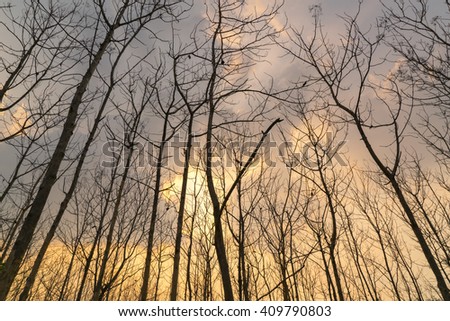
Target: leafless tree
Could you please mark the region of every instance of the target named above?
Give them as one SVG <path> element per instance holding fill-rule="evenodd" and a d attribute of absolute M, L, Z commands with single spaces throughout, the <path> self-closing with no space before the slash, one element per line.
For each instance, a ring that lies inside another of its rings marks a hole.
<path fill-rule="evenodd" d="M 125 3 L 123 7 L 118 10 L 117 15 L 112 24 L 109 21 L 105 21 L 109 26 L 100 45 L 93 55 L 88 68 L 81 79 L 73 94 L 60 138 L 53 154 L 47 166 L 42 182 L 26 216 L 20 231 L 5 263 L 4 267 L 0 273 L 1 286 L 0 287 L 0 299 L 5 300 L 14 279 L 17 274 L 25 253 L 31 242 L 33 235 L 53 186 L 55 184 L 60 166 L 64 158 L 67 147 L 72 136 L 77 122 L 79 108 L 82 104 L 82 100 L 94 73 L 107 49 L 112 41 L 114 32 L 119 28 L 125 11 L 130 3 Z M 75 7 L 73 7 L 71 15 L 69 15 L 69 23 L 75 12 Z M 69 32 L 68 28 L 64 27 L 63 33 Z M 59 29 L 62 23 L 57 23 Z"/>
<path fill-rule="evenodd" d="M 278 32 L 267 23 L 276 16 L 279 8 L 277 4 L 267 8 L 265 12 L 246 15 L 242 12 L 242 3 L 218 0 L 213 3 L 211 10 L 207 10 L 208 24 L 204 33 L 212 35 L 207 38 L 207 45 L 205 53 L 210 66 L 208 83 L 205 92 L 207 103 L 206 154 L 206 161 L 205 168 L 207 185 L 213 209 L 215 236 L 214 243 L 222 278 L 223 291 L 225 300 L 234 300 L 229 264 L 227 259 L 222 220 L 222 215 L 229 199 L 240 180 L 255 157 L 260 146 L 255 147 L 255 154 L 251 155 L 234 182 L 221 201 L 214 183 L 213 162 L 215 141 L 214 136 L 214 129 L 220 126 L 216 121 L 223 104 L 237 94 L 251 91 L 245 74 L 247 69 L 253 64 L 247 60 L 247 55 L 253 56 L 256 60 L 268 43 L 271 36 L 275 36 Z M 249 115 L 254 119 L 263 113 L 263 109 L 259 108 Z M 279 120 L 272 123 L 264 133 L 260 143 L 264 140 L 265 136 Z M 235 15 L 242 17 L 236 20 Z M 242 39 L 241 44 L 236 37 Z"/>
<path fill-rule="evenodd" d="M 419 223 L 418 218 L 406 196 L 399 177 L 401 164 L 403 159 L 402 143 L 405 132 L 409 125 L 411 110 L 403 105 L 403 99 L 398 84 L 392 79 L 386 79 L 388 84 L 380 88 L 375 88 L 375 84 L 371 83 L 368 78 L 370 74 L 380 63 L 376 55 L 383 38 L 383 33 L 372 36 L 360 29 L 357 22 L 358 15 L 343 17 L 346 27 L 344 39 L 340 44 L 334 45 L 327 38 L 320 21 L 320 16 L 316 10 L 313 36 L 308 38 L 300 32 L 294 31 L 291 38 L 295 49 L 286 48 L 294 57 L 312 68 L 313 72 L 310 76 L 310 82 L 321 85 L 318 90 L 324 94 L 317 93 L 323 98 L 323 105 L 340 110 L 347 121 L 353 124 L 372 160 L 393 190 L 399 203 L 403 210 L 410 226 L 434 276 L 442 298 L 446 300 L 450 299 L 450 293 L 443 274 Z M 383 152 L 376 149 L 369 133 L 374 130 L 385 130 L 390 129 L 392 134 L 391 143 L 393 154 L 390 162 L 384 161 Z M 388 120 L 379 120 L 371 116 L 373 109 L 369 103 L 384 106 Z M 353 83 L 352 89 L 353 99 L 348 100 L 348 93 L 343 92 L 349 86 L 349 82 Z M 368 90 L 376 93 L 377 99 L 370 101 L 365 94 Z M 385 96 L 381 96 L 380 90 L 385 90 Z"/>

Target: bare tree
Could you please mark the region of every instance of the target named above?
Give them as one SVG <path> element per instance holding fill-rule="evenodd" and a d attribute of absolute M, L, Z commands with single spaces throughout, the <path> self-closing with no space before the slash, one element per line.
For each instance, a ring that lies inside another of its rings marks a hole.
<path fill-rule="evenodd" d="M 195 137 L 193 130 L 195 118 L 203 106 L 206 105 L 206 100 L 194 101 L 190 98 L 191 91 L 193 90 L 198 83 L 190 79 L 186 79 L 186 75 L 179 75 L 178 72 L 177 65 L 182 58 L 185 61 L 194 54 L 189 52 L 188 53 L 180 54 L 174 57 L 174 63 L 173 70 L 175 81 L 175 88 L 178 94 L 181 98 L 187 113 L 186 142 L 185 146 L 181 146 L 184 154 L 184 164 L 182 176 L 182 183 L 178 208 L 178 214 L 175 245 L 173 269 L 170 296 L 170 300 L 177 300 L 179 271 L 181 252 L 182 232 L 184 221 L 184 215 L 186 203 L 190 166 L 192 149 Z M 192 77 L 196 77 L 195 73 Z"/>
<path fill-rule="evenodd" d="M 131 69 L 117 79 L 115 73 L 120 61 L 125 51 L 133 41 L 145 25 L 145 20 L 144 22 L 140 22 L 140 24 L 133 34 L 121 41 L 122 45 L 118 50 L 117 56 L 112 64 L 107 84 L 107 88 L 99 109 L 96 116 L 88 137 L 81 153 L 75 170 L 73 174 L 73 179 L 64 199 L 61 204 L 57 214 L 46 237 L 33 266 L 32 270 L 28 276 L 26 285 L 19 299 L 25 301 L 33 284 L 43 258 L 62 218 L 75 190 L 78 183 L 85 160 L 92 143 L 96 137 L 100 123 L 104 116 L 105 109 L 108 104 L 115 85 L 119 80 L 124 78 L 127 73 L 132 71 L 134 69 Z"/>
<path fill-rule="evenodd" d="M 241 7 L 243 4 L 235 2 L 218 0 L 214 2 L 212 12 L 207 12 L 209 23 L 206 30 L 213 32 L 209 38 L 205 59 L 210 63 L 209 80 L 205 93 L 208 109 L 207 114 L 206 143 L 206 161 L 205 168 L 207 185 L 212 204 L 215 233 L 214 244 L 221 273 L 224 296 L 225 300 L 234 300 L 230 271 L 226 252 L 222 219 L 222 215 L 229 199 L 240 180 L 255 157 L 257 152 L 265 137 L 271 129 L 279 120 L 274 121 L 263 134 L 262 139 L 237 176 L 234 182 L 221 201 L 214 183 L 213 164 L 214 149 L 215 144 L 213 130 L 219 126 L 223 126 L 216 123 L 215 119 L 220 114 L 220 109 L 227 99 L 240 93 L 251 92 L 248 81 L 244 75 L 247 69 L 251 66 L 250 62 L 245 61 L 246 55 L 252 55 L 256 60 L 267 45 L 269 38 L 276 35 L 277 31 L 272 29 L 268 23 L 277 13 L 279 6 L 275 4 L 262 13 L 251 14 L 247 16 L 243 15 Z M 262 108 L 254 112 L 256 117 L 264 112 Z M 243 39 L 242 43 L 236 42 L 236 37 Z M 235 19 L 236 14 L 242 18 Z"/>
<path fill-rule="evenodd" d="M 407 218 L 409 224 L 436 280 L 437 286 L 443 299 L 450 300 L 450 293 L 442 272 L 419 224 L 417 216 L 407 198 L 399 180 L 400 165 L 402 160 L 402 142 L 405 131 L 408 126 L 411 112 L 403 104 L 403 99 L 397 83 L 391 79 L 387 79 L 389 85 L 382 88 L 388 92 L 387 98 L 378 95 L 378 101 L 372 101 L 385 107 L 390 120 L 379 122 L 371 116 L 372 109 L 363 103 L 368 100 L 364 93 L 371 90 L 377 95 L 377 91 L 369 81 L 368 76 L 380 62 L 376 60 L 376 52 L 383 38 L 383 34 L 375 35 L 373 40 L 358 27 L 357 20 L 358 14 L 344 17 L 346 28 L 345 41 L 336 46 L 332 45 L 323 31 L 319 15 L 316 11 L 313 37 L 308 38 L 300 32 L 294 32 L 291 39 L 295 46 L 295 50 L 286 48 L 292 55 L 312 68 L 314 72 L 311 76 L 312 83 L 319 83 L 323 86 L 318 89 L 327 95 L 323 100 L 325 106 L 334 107 L 341 111 L 348 121 L 353 124 L 372 160 L 383 175 L 393 190 Z M 392 139 L 393 155 L 390 163 L 384 162 L 382 152 L 376 150 L 369 135 L 370 130 L 388 129 L 392 131 Z M 347 88 L 350 81 L 355 84 L 353 92 L 355 98 L 350 101 L 347 99 L 343 89 Z"/>
<path fill-rule="evenodd" d="M 175 96 L 176 88 L 169 88 L 168 98 L 164 100 L 164 90 L 160 84 L 154 82 L 153 86 L 156 97 L 155 102 L 152 107 L 157 115 L 163 119 L 163 125 L 161 131 L 160 141 L 154 145 L 157 147 L 156 160 L 156 167 L 152 206 L 150 220 L 143 275 L 143 281 L 140 293 L 140 300 L 143 301 L 147 300 L 148 294 L 148 289 L 150 277 L 150 272 L 152 257 L 153 246 L 155 235 L 155 230 L 158 217 L 159 206 L 162 189 L 162 177 L 165 164 L 167 160 L 167 144 L 177 131 L 180 125 L 180 121 L 175 116 L 180 109 L 179 98 Z"/>
<path fill-rule="evenodd" d="M 89 65 L 73 95 L 60 138 L 47 168 L 41 184 L 14 244 L 9 255 L 4 267 L 0 273 L 1 286 L 0 287 L 0 299 L 5 300 L 9 290 L 22 262 L 24 255 L 31 242 L 34 231 L 38 223 L 52 188 L 56 181 L 59 169 L 64 157 L 67 147 L 72 136 L 77 122 L 78 113 L 82 100 L 94 73 L 113 38 L 115 30 L 119 28 L 124 14 L 130 3 L 126 2 L 118 11 L 113 23 L 106 21 L 105 22 L 109 27 L 106 31 L 104 38 L 98 49 L 93 55 Z"/>

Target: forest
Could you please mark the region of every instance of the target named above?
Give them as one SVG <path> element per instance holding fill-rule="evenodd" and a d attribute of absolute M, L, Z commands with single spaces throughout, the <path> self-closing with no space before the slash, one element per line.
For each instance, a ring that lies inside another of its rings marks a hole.
<path fill-rule="evenodd" d="M 450 1 L 442 0 L 344 1 L 340 4 L 324 1 L 194 0 L 27 0 L 0 4 L 0 300 L 94 300 L 185 300 L 189 301 L 324 300 L 450 300 Z"/>

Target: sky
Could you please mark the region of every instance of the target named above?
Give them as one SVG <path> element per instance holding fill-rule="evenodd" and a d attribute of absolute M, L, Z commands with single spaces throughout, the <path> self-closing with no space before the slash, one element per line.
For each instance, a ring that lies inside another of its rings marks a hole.
<path fill-rule="evenodd" d="M 305 1 L 286 0 L 277 18 L 273 23 L 273 27 L 286 26 L 305 33 L 306 34 L 312 30 L 313 22 L 311 8 L 318 5 L 321 7 L 321 20 L 328 37 L 333 42 L 339 40 L 344 30 L 344 24 L 341 17 L 347 14 L 352 15 L 357 11 L 359 0 L 333 1 L 329 0 L 315 1 L 311 0 Z M 309 71 L 304 69 L 290 57 L 285 55 L 285 51 L 281 47 L 274 46 L 268 51 L 268 55 L 264 62 L 257 64 L 250 72 L 261 79 L 272 79 L 279 87 L 288 86 L 294 81 L 306 77 Z M 178 42 L 184 42 L 189 41 L 191 32 L 200 19 L 204 18 L 205 1 L 194 1 L 194 6 L 176 27 L 179 33 Z M 361 6 L 359 22 L 362 30 L 375 30 L 376 21 L 383 8 L 379 1 L 364 1 Z M 2 159 L 0 166 L 0 173 L 7 178 L 16 162 L 16 156 L 6 144 L 0 144 L 0 152 Z M 353 132 L 349 134 L 347 147 L 354 152 L 358 159 L 364 159 L 364 150 L 361 145 L 359 139 L 353 139 Z M 245 4 L 249 10 L 261 10 L 273 1 L 246 0 Z M 169 25 L 156 22 L 152 26 L 162 38 L 170 39 L 170 30 L 166 28 Z M 384 65 L 380 73 L 388 73 L 390 69 L 395 68 L 395 63 Z M 23 105 L 13 111 L 12 114 L 17 116 L 24 115 L 23 109 L 27 107 Z M 87 127 L 82 125 L 76 135 L 87 135 Z M 20 12 L 23 2 L 14 2 L 15 12 Z M 386 142 L 386 135 L 377 135 L 373 138 L 381 142 Z M 158 120 L 153 126 L 152 132 L 157 133 L 160 123 Z M 0 73 L 0 85 L 6 75 L 4 71 Z M 0 123 L 0 131 L 5 131 L 5 123 Z M 281 38 L 288 40 L 286 31 Z M 161 50 L 167 50 L 167 46 L 163 45 Z M 439 1 L 430 1 L 431 5 Z M 16 125 L 11 125 L 9 129 L 16 127 Z M 438 7 L 430 9 L 438 11 Z M 9 39 L 3 39 L 6 43 Z M 153 138 L 157 139 L 158 134 Z"/>
<path fill-rule="evenodd" d="M 356 0 L 335 1 L 327 0 L 316 1 L 312 0 L 305 1 L 285 0 L 284 4 L 277 19 L 272 23 L 280 27 L 284 24 L 297 30 L 302 30 L 306 34 L 311 30 L 313 23 L 311 8 L 318 5 L 321 7 L 321 20 L 328 37 L 332 41 L 339 41 L 344 25 L 341 17 L 346 14 L 353 15 L 357 10 L 360 1 Z M 274 45 L 269 51 L 265 62 L 259 64 L 251 70 L 254 74 L 262 79 L 268 75 L 275 81 L 278 86 L 287 86 L 294 80 L 301 79 L 310 71 L 302 70 L 300 65 L 285 54 L 284 50 Z M 204 17 L 205 1 L 194 1 L 194 5 L 185 18 L 181 20 L 177 27 L 179 34 L 179 42 L 189 41 L 190 34 L 199 20 Z M 363 1 L 359 18 L 360 27 L 364 30 L 375 30 L 376 20 L 383 10 L 380 1 Z M 2 161 L 0 165 L 0 173 L 7 177 L 9 172 L 16 161 L 13 153 L 8 153 L 11 149 L 4 144 L 0 144 L 0 154 L 2 154 Z M 246 0 L 245 4 L 249 9 L 253 8 L 257 10 L 273 3 L 272 1 Z M 163 37 L 170 39 L 170 33 L 166 24 L 154 23 L 153 27 Z M 439 12 L 440 1 L 430 1 L 430 10 Z M 348 146 L 360 152 L 359 142 L 350 139 Z M 13 3 L 15 12 L 20 12 L 24 2 L 19 1 Z M 386 64 L 382 73 L 388 73 L 390 69 L 395 68 L 395 63 Z M 24 115 L 22 105 L 11 113 L 17 116 Z M 374 138 L 381 142 L 385 140 L 384 135 L 378 135 Z M 6 75 L 4 71 L 0 73 L 0 85 Z M 5 132 L 5 124 L 0 122 L 0 131 Z M 87 134 L 82 125 L 79 134 Z M 287 40 L 287 34 L 283 33 L 283 37 Z M 158 129 L 158 123 L 153 125 Z M 9 39 L 3 39 L 6 43 Z"/>

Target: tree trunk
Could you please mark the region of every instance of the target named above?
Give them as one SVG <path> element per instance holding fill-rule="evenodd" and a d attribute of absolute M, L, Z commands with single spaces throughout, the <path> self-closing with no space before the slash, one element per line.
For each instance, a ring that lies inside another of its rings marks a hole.
<path fill-rule="evenodd" d="M 365 133 L 360 120 L 356 114 L 351 113 L 356 124 L 358 130 L 364 143 L 372 158 L 385 176 L 389 181 L 394 190 L 397 197 L 408 219 L 411 228 L 433 273 L 435 277 L 437 285 L 442 297 L 445 301 L 450 301 L 450 291 L 446 284 L 445 279 L 427 242 L 420 227 L 417 222 L 415 216 L 410 207 L 398 183 L 394 173 L 389 170 L 380 160 L 373 149 Z"/>
<path fill-rule="evenodd" d="M 180 200 L 177 223 L 174 257 L 172 279 L 170 297 L 170 301 L 176 301 L 177 297 L 180 259 L 181 257 L 181 252 L 182 230 L 184 222 L 184 215 L 186 198 L 187 190 L 187 185 L 189 177 L 189 167 L 192 143 L 193 136 L 192 138 L 193 115 L 191 115 L 189 119 L 188 128 L 188 137 L 187 144 L 185 152 L 184 167 L 182 180 L 182 184 Z"/>
<path fill-rule="evenodd" d="M 152 210 L 150 220 L 150 226 L 149 230 L 146 254 L 143 276 L 143 281 L 140 292 L 140 301 L 146 301 L 148 296 L 148 285 L 150 278 L 150 271 L 152 254 L 155 230 L 156 223 L 157 217 L 161 185 L 162 168 L 164 155 L 164 151 L 166 143 L 167 135 L 167 131 L 169 116 L 169 111 L 165 115 L 161 144 L 159 146 L 155 181 L 155 185 L 153 199 Z"/>

